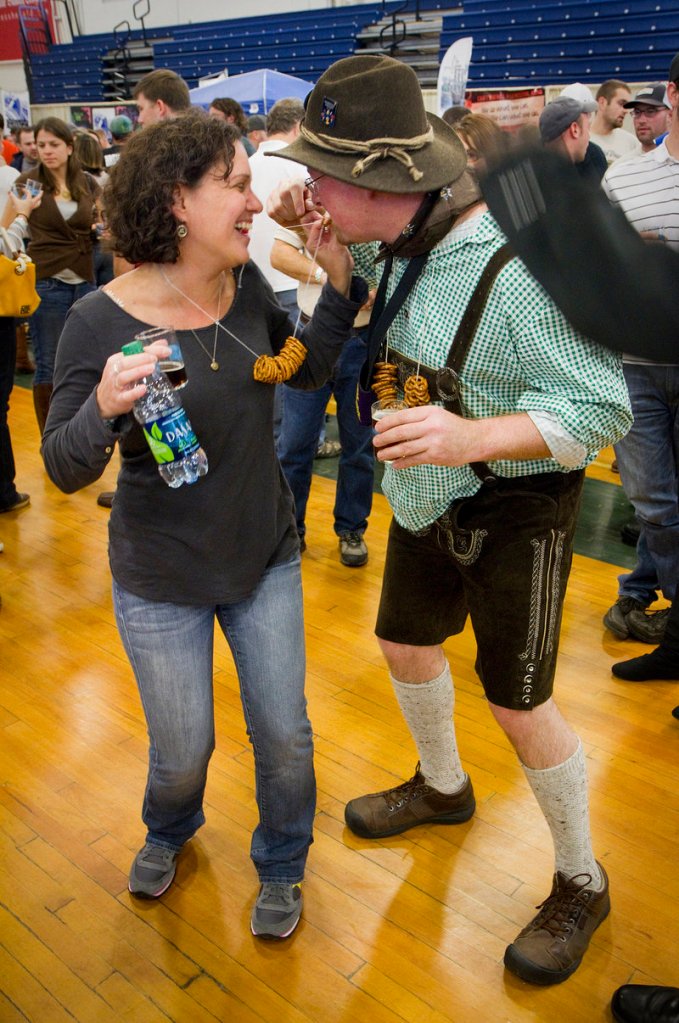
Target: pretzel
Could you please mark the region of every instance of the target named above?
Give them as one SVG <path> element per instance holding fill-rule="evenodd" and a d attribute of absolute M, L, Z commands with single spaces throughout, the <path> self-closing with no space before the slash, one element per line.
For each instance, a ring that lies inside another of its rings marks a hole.
<path fill-rule="evenodd" d="M 395 399 L 397 390 L 398 366 L 386 362 L 379 362 L 375 364 L 371 387 L 379 400 Z"/>
<path fill-rule="evenodd" d="M 269 384 L 283 383 L 288 380 L 299 370 L 307 355 L 307 349 L 295 336 L 288 336 L 279 354 L 275 356 L 261 355 L 256 360 L 253 369 L 253 376 L 256 381 Z"/>
<path fill-rule="evenodd" d="M 415 407 L 429 404 L 430 397 L 427 379 L 419 375 L 411 375 L 406 380 L 404 386 L 404 400 L 409 407 Z"/>

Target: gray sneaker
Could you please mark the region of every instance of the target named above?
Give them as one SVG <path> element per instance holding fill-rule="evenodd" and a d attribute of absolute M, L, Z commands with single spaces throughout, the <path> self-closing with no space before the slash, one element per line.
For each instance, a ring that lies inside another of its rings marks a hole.
<path fill-rule="evenodd" d="M 368 549 L 361 533 L 356 531 L 352 531 L 339 535 L 340 562 L 347 567 L 362 567 L 368 562 Z"/>
<path fill-rule="evenodd" d="M 141 898 L 156 898 L 162 895 L 169 887 L 175 876 L 178 852 L 148 842 L 136 855 L 130 871 L 128 885 L 130 893 Z"/>
<path fill-rule="evenodd" d="M 301 888 L 301 884 L 291 884 L 280 882 L 264 882 L 261 887 L 251 915 L 251 932 L 259 938 L 279 940 L 289 937 L 295 929 L 301 916 L 303 902 Z"/>
<path fill-rule="evenodd" d="M 618 598 L 614 605 L 608 610 L 603 618 L 603 624 L 618 639 L 627 639 L 631 631 L 626 617 L 633 611 L 644 611 L 647 605 L 631 597 L 622 596 Z"/>

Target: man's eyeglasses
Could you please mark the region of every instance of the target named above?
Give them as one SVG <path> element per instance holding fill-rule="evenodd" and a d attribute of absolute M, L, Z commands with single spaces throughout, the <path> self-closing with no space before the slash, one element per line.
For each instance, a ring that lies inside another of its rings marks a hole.
<path fill-rule="evenodd" d="M 316 184 L 319 180 L 328 175 L 324 174 L 321 174 L 314 178 L 310 177 L 304 180 L 304 184 L 306 188 L 314 199 L 317 198 L 317 191 Z"/>
<path fill-rule="evenodd" d="M 646 107 L 635 106 L 632 110 L 632 118 L 638 118 L 642 116 L 649 117 L 657 116 L 661 112 L 667 112 L 667 108 L 663 106 L 644 106 Z"/>

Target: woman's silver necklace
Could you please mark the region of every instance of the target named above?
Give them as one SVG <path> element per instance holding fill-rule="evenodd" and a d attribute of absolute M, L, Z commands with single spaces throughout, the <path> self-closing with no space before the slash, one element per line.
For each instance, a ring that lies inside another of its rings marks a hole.
<path fill-rule="evenodd" d="M 221 306 L 221 298 L 223 286 L 223 278 L 221 278 L 218 295 L 217 312 L 217 318 L 215 321 L 215 327 L 213 343 L 213 348 L 210 365 L 211 370 L 215 372 L 219 371 L 219 364 L 216 360 L 216 354 L 218 338 L 218 330 Z M 193 328 L 189 328 L 194 337 L 209 358 L 210 358 L 210 353 L 201 340 Z"/>
<path fill-rule="evenodd" d="M 219 369 L 219 364 L 216 359 L 218 333 L 220 329 L 229 335 L 257 359 L 259 355 L 254 351 L 220 322 L 221 298 L 224 277 L 221 277 L 218 298 L 217 319 L 213 318 L 210 314 L 172 282 L 161 267 L 160 273 L 167 285 L 202 313 L 207 318 L 214 321 L 215 329 L 212 355 L 192 328 L 188 328 L 207 356 L 211 359 L 210 368 L 216 373 Z"/>

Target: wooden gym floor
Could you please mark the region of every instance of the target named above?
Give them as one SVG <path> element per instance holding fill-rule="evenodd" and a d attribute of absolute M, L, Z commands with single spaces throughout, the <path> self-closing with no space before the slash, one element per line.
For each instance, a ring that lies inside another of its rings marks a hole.
<path fill-rule="evenodd" d="M 145 777 L 146 737 L 139 701 L 112 617 L 107 553 L 107 512 L 96 505 L 97 493 L 114 486 L 115 462 L 100 483 L 70 497 L 57 492 L 42 471 L 30 391 L 15 387 L 10 417 L 20 489 L 31 493 L 31 508 L 0 517 L 0 596 L 0 1020 L 4 1023 L 205 1023 L 217 1020 L 232 1023 L 523 1023 L 552 1020 L 579 1023 L 608 1020 L 610 995 L 623 982 L 678 984 L 679 725 L 669 715 L 679 696 L 673 683 L 626 684 L 613 679 L 609 664 L 647 649 L 636 643 L 615 641 L 600 622 L 616 591 L 616 567 L 597 556 L 575 555 L 563 630 L 556 698 L 583 739 L 589 767 L 595 849 L 610 874 L 613 908 L 576 975 L 559 987 L 537 990 L 503 971 L 502 952 L 549 891 L 552 860 L 550 837 L 510 747 L 491 719 L 473 670 L 474 644 L 470 630 L 446 645 L 457 686 L 456 719 L 462 758 L 474 781 L 479 810 L 467 825 L 428 827 L 372 844 L 354 837 L 342 823 L 346 799 L 396 783 L 411 775 L 417 758 L 394 702 L 372 630 L 378 599 L 389 515 L 384 498 L 377 495 L 369 530 L 370 562 L 362 571 L 340 566 L 331 519 L 333 480 L 314 478 L 304 570 L 310 715 L 314 724 L 319 792 L 315 839 L 309 858 L 303 920 L 291 941 L 277 945 L 257 942 L 249 932 L 249 912 L 258 884 L 247 854 L 255 816 L 252 763 L 231 659 L 222 636 L 218 636 L 215 675 L 217 742 L 206 795 L 207 824 L 182 854 L 175 884 L 160 902 L 135 902 L 127 892 L 127 870 L 144 837 L 139 812 Z M 610 516 L 624 517 L 606 453 L 590 472 L 593 503 L 585 535 L 615 534 Z M 621 547 L 619 564 L 630 564 L 633 553 Z"/>

